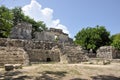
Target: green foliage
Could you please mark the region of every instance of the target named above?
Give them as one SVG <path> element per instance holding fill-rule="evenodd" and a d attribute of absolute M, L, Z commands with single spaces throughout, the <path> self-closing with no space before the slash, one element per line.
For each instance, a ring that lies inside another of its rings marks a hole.
<path fill-rule="evenodd" d="M 16 8 L 12 9 L 14 16 L 14 25 L 15 25 L 20 22 L 27 22 L 32 24 L 33 28 L 33 32 L 38 31 L 39 31 L 39 32 L 47 29 L 46 26 L 43 21 L 36 21 L 33 19 L 32 19 L 28 16 L 24 15 L 24 14 L 21 8 L 19 7 L 14 7 Z"/>
<path fill-rule="evenodd" d="M 1 6 L 0 9 L 0 37 L 1 37 L 5 38 L 9 36 L 11 29 L 13 25 L 13 15 L 11 11 L 12 10 L 10 10 L 4 6 Z"/>
<path fill-rule="evenodd" d="M 95 51 L 101 46 L 108 45 L 110 42 L 110 37 L 109 39 L 110 34 L 105 28 L 104 26 L 97 26 L 93 28 L 91 27 L 84 28 L 80 31 L 79 31 L 75 37 L 75 43 L 80 45 L 86 49 L 88 50 L 93 49 L 93 51 Z"/>
<path fill-rule="evenodd" d="M 111 40 L 111 45 L 115 47 L 115 48 L 120 50 L 120 33 L 118 34 L 112 35 Z"/>
<path fill-rule="evenodd" d="M 14 26 L 18 24 L 16 23 L 22 22 L 25 16 L 24 13 L 23 13 L 21 8 L 19 7 L 14 7 L 16 8 L 12 9 L 12 12 L 14 16 L 13 23 L 14 21 Z"/>
<path fill-rule="evenodd" d="M 27 22 L 32 24 L 33 29 L 33 33 L 32 34 L 36 31 L 40 32 L 47 29 L 47 28 L 44 22 L 42 21 L 36 21 L 33 19 L 32 19 L 24 14 L 21 8 L 19 7 L 15 7 L 15 8 L 11 10 L 5 7 L 6 6 L 1 6 L 0 9 L 0 37 L 5 38 L 9 36 L 11 29 L 11 28 L 21 22 Z"/>

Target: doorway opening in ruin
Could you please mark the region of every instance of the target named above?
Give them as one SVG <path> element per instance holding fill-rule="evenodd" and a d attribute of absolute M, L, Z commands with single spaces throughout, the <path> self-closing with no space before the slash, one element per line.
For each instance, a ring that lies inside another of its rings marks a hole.
<path fill-rule="evenodd" d="M 51 62 L 52 61 L 51 58 L 47 58 L 46 60 L 47 62 Z"/>

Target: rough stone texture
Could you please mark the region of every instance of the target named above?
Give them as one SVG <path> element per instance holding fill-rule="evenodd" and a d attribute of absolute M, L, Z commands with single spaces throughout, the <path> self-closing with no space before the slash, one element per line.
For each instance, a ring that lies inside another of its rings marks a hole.
<path fill-rule="evenodd" d="M 115 47 L 109 46 L 102 46 L 104 47 L 100 47 L 97 51 L 97 58 L 103 58 L 110 59 L 114 59 L 120 56 L 118 55 L 120 54 L 119 51 L 114 48 Z"/>
<path fill-rule="evenodd" d="M 59 52 L 48 50 L 34 49 L 30 50 L 28 50 L 29 55 L 30 59 L 30 62 L 52 62 L 50 61 L 55 62 L 59 62 L 60 60 Z"/>
<path fill-rule="evenodd" d="M 50 28 L 50 30 L 41 32 L 36 32 L 34 33 L 35 37 L 36 40 L 49 41 L 53 41 L 51 42 L 56 41 L 55 38 L 56 35 L 58 38 L 58 42 L 71 42 L 72 44 L 73 40 L 67 36 L 69 35 L 64 33 L 63 33 L 61 29 L 58 29 Z"/>
<path fill-rule="evenodd" d="M 57 43 L 42 41 L 29 40 L 15 39 L 6 39 L 0 38 L 0 43 L 1 41 L 0 46 L 5 47 L 6 47 L 6 46 L 10 48 L 13 47 L 19 48 L 23 48 L 26 52 L 25 54 L 28 54 L 31 62 L 36 62 L 34 61 L 39 62 L 45 61 L 43 62 L 47 61 L 48 57 L 51 61 L 57 62 L 61 60 L 60 59 L 59 51 L 54 47 L 57 46 L 60 48 L 61 46 Z M 14 51 L 13 49 L 12 51 Z M 4 44 L 6 45 L 3 45 Z"/>
<path fill-rule="evenodd" d="M 15 39 L 31 39 L 32 38 L 31 34 L 32 30 L 32 25 L 28 23 L 22 22 L 23 23 L 18 23 L 14 28 L 13 26 L 11 33 L 10 38 Z"/>
<path fill-rule="evenodd" d="M 88 61 L 88 58 L 86 54 L 87 54 L 85 50 L 84 50 L 79 46 L 64 46 L 64 49 L 62 51 L 61 58 L 61 62 L 64 63 L 78 63 L 86 61 Z"/>
<path fill-rule="evenodd" d="M 84 50 L 80 47 L 78 47 L 73 44 L 63 43 L 61 45 L 61 43 L 46 41 L 42 41 L 30 40 L 14 39 L 6 39 L 0 38 L 0 45 L 1 47 L 5 47 L 5 49 L 3 52 L 2 50 L 3 55 L 5 53 L 6 56 L 11 56 L 8 59 L 14 54 L 12 53 L 18 53 L 22 55 L 22 53 L 28 54 L 30 62 L 44 62 L 48 61 L 59 62 L 59 61 L 65 63 L 78 63 L 83 61 L 87 61 L 88 57 L 86 55 L 86 51 Z M 16 63 L 14 64 L 21 64 L 21 60 L 18 59 L 21 58 L 22 58 L 23 61 L 23 58 L 19 56 L 17 57 L 19 58 L 13 58 L 15 62 L 15 59 L 20 62 Z M 8 50 L 10 52 L 6 52 L 5 51 L 7 51 L 6 48 L 7 49 L 11 49 L 10 50 Z M 3 56 L 2 54 L 1 59 L 5 57 Z M 19 48 L 23 50 L 21 51 L 19 51 Z M 8 61 L 6 61 L 6 63 L 11 63 Z M 15 47 L 13 50 L 12 47 Z"/>
<path fill-rule="evenodd" d="M 29 58 L 25 50 L 24 52 L 24 49 L 15 47 L 14 47 L 0 47 L 0 66 L 3 66 L 5 64 L 19 64 L 28 65 L 29 63 Z"/>
<path fill-rule="evenodd" d="M 7 47 L 5 46 L 12 47 L 20 47 L 25 49 L 25 50 L 29 49 L 27 50 L 32 49 L 38 49 L 51 50 L 54 46 L 58 45 L 60 48 L 60 44 L 52 42 L 43 41 L 29 40 L 16 39 L 12 39 L 0 38 L 0 46 L 1 46 L 5 47 L 3 46 Z"/>

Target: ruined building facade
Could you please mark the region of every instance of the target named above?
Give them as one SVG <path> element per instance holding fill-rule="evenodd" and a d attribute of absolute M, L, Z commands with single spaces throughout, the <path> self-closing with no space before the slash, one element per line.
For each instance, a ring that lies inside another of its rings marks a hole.
<path fill-rule="evenodd" d="M 57 40 L 55 39 L 56 37 L 58 41 L 61 42 L 72 42 L 74 41 L 70 38 L 69 38 L 68 34 L 64 33 L 63 32 L 61 29 L 50 28 L 49 30 L 44 31 L 40 32 L 36 32 L 32 33 L 32 25 L 28 23 L 24 22 L 20 23 L 19 22 L 17 26 L 16 24 L 16 26 L 12 28 L 10 38 L 13 39 L 24 39 L 31 40 L 32 39 L 42 41 L 49 41 L 53 42 Z M 34 34 L 33 36 L 31 35 Z"/>
<path fill-rule="evenodd" d="M 12 28 L 10 38 L 15 39 L 32 39 L 31 32 L 32 34 L 32 25 L 28 23 L 24 22 L 20 23 L 19 23 L 14 27 Z"/>
<path fill-rule="evenodd" d="M 61 29 L 50 28 L 49 30 L 41 32 L 35 32 L 34 36 L 35 34 L 35 39 L 43 41 L 55 41 L 57 39 L 60 43 L 61 42 L 72 42 L 72 40 L 73 39 L 69 38 L 68 34 L 64 33 L 63 32 Z M 55 38 L 56 38 L 56 39 L 55 39 Z"/>
<path fill-rule="evenodd" d="M 68 36 L 68 34 L 63 33 L 62 30 L 58 29 L 56 29 L 52 28 L 46 31 L 40 32 L 35 32 L 34 35 L 36 37 L 32 38 L 31 33 L 32 35 L 32 26 L 28 23 L 23 22 L 25 23 L 20 23 L 14 27 L 13 28 L 11 32 L 10 38 L 0 38 L 0 51 L 1 49 L 0 55 L 1 57 L 0 62 L 0 66 L 6 64 L 14 64 L 19 63 L 24 65 L 34 62 L 32 63 L 41 62 L 47 62 L 51 61 L 54 62 L 71 63 L 78 63 L 82 61 L 87 61 L 88 57 L 85 55 L 84 51 L 80 50 L 82 49 L 78 47 L 75 45 L 70 43 L 73 43 L 72 38 L 71 40 Z M 6 58 L 7 55 L 10 58 Z M 57 40 L 56 38 L 57 36 Z"/>
<path fill-rule="evenodd" d="M 116 47 L 110 46 L 104 46 L 100 47 L 97 51 L 97 56 L 95 57 L 99 58 L 110 59 L 120 59 L 120 51 L 115 48 Z"/>

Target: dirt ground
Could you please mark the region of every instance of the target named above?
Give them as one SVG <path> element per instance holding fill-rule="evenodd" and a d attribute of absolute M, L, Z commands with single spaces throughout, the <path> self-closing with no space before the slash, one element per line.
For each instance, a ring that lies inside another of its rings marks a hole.
<path fill-rule="evenodd" d="M 12 71 L 8 71 L 8 72 L 3 69 L 5 68 L 0 68 L 0 80 L 120 80 L 120 63 L 114 63 L 107 65 L 101 65 L 85 64 L 68 64 L 53 63 L 49 64 L 36 64 L 29 66 L 23 67 L 23 69 L 20 69 Z"/>

